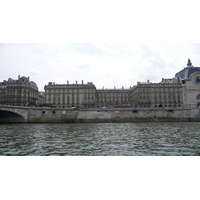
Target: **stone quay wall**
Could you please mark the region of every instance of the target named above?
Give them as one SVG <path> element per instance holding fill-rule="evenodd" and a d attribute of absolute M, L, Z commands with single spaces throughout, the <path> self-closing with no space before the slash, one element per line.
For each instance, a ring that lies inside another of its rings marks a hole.
<path fill-rule="evenodd" d="M 68 123 L 73 122 L 81 123 L 88 122 L 154 122 L 185 121 L 200 121 L 200 107 L 186 108 L 182 108 L 178 107 L 174 108 L 169 107 L 161 108 L 98 108 L 83 109 L 77 110 L 73 108 L 61 108 L 39 107 L 35 107 L 5 106 L 0 106 L 0 123 L 4 123 L 11 122 L 9 123 L 18 122 L 53 122 L 64 122 Z"/>
<path fill-rule="evenodd" d="M 89 109 L 81 110 L 69 109 L 39 108 L 41 109 L 35 108 L 30 109 L 27 122 L 75 122 L 79 123 L 90 122 L 155 122 L 182 121 L 200 121 L 200 109 L 198 108 L 144 108 L 132 109 L 134 108 L 128 109 Z"/>

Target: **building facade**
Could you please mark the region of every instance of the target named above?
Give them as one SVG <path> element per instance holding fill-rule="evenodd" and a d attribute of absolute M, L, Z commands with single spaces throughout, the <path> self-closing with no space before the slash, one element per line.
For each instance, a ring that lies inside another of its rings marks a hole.
<path fill-rule="evenodd" d="M 200 72 L 200 67 L 194 67 L 191 62 L 189 58 L 188 61 L 187 65 L 184 69 L 180 71 L 175 74 L 175 77 L 178 78 L 178 77 L 182 79 L 182 80 L 187 79 L 191 76 L 191 74 L 195 73 L 196 72 Z"/>
<path fill-rule="evenodd" d="M 54 107 L 63 108 L 69 108 L 73 107 L 80 108 L 93 108 L 95 107 L 96 99 L 96 89 L 95 85 L 91 82 L 89 82 L 86 84 L 83 83 L 83 80 L 81 84 L 76 83 L 70 84 L 67 80 L 67 84 L 57 84 L 50 82 L 44 87 L 45 91 L 45 103 L 50 106 Z"/>
<path fill-rule="evenodd" d="M 175 74 L 175 77 L 181 79 L 182 87 L 183 103 L 183 107 L 199 107 L 200 105 L 200 67 L 194 67 L 191 62 L 189 58 L 188 61 L 188 62 L 186 67 L 182 70 Z"/>
<path fill-rule="evenodd" d="M 192 73 L 189 78 L 185 79 L 184 80 L 182 85 L 183 97 L 183 103 L 184 107 L 199 107 L 200 105 L 200 71 L 195 71 L 197 72 Z"/>
<path fill-rule="evenodd" d="M 0 82 L 0 104 L 4 104 L 5 106 L 6 102 L 6 81 L 5 80 L 2 82 Z"/>
<path fill-rule="evenodd" d="M 133 88 L 130 95 L 130 100 L 134 108 L 135 107 L 182 107 L 183 105 L 182 84 L 181 84 L 179 79 L 161 79 L 163 80 L 159 83 L 152 83 L 148 81 L 145 83 L 137 82 L 137 86 L 133 87 Z"/>
<path fill-rule="evenodd" d="M 19 74 L 17 81 L 10 78 L 6 81 L 5 79 L 3 82 L 0 82 L 0 104 L 16 106 L 34 106 L 37 104 L 38 96 L 38 88 L 35 82 L 29 80 L 29 77 L 22 76 L 21 78 Z"/>
<path fill-rule="evenodd" d="M 117 90 L 114 86 L 114 89 L 96 89 L 95 85 L 91 81 L 86 84 L 77 84 L 77 82 L 74 84 L 57 84 L 50 82 L 45 87 L 45 102 L 47 105 L 51 105 L 55 107 L 65 108 L 66 107 L 89 108 L 111 108 L 117 105 L 123 105 L 130 104 L 134 107 L 191 107 L 200 106 L 200 67 L 194 67 L 189 58 L 186 68 L 175 74 L 175 78 L 166 79 L 162 78 L 161 82 L 157 83 L 153 83 L 148 80 L 147 82 L 138 82 L 136 86 L 131 87 L 127 89 L 122 88 Z"/>
<path fill-rule="evenodd" d="M 50 82 L 44 87 L 45 91 L 45 104 L 48 106 L 56 107 L 61 108 L 69 108 L 73 107 L 80 108 L 92 108 L 113 107 L 114 105 L 123 104 L 130 104 L 130 94 L 131 88 L 129 89 L 115 89 L 117 88 L 111 89 L 96 89 L 96 87 L 92 82 L 88 82 L 87 84 L 82 83 L 80 84 L 76 83 L 70 84 L 67 80 L 67 84 L 57 84 Z"/>
<path fill-rule="evenodd" d="M 129 89 L 124 89 L 124 87 L 121 88 L 123 89 L 115 89 L 117 88 L 111 89 L 97 89 L 97 96 L 96 107 L 103 108 L 101 107 L 106 107 L 111 108 L 115 106 L 115 105 L 130 104 L 130 94 L 131 88 Z"/>
<path fill-rule="evenodd" d="M 43 91 L 39 91 L 38 96 L 37 106 L 43 106 L 45 103 L 45 92 Z"/>
<path fill-rule="evenodd" d="M 29 77 L 19 76 L 17 80 L 14 80 L 10 78 L 6 81 L 0 82 L 0 104 L 19 106 L 23 106 L 27 105 L 32 106 L 50 106 L 60 108 L 72 108 L 72 107 L 80 109 L 89 108 L 112 108 L 118 105 L 130 105 L 133 107 L 200 107 L 200 67 L 194 67 L 189 58 L 188 60 L 187 66 L 182 70 L 176 73 L 174 78 L 167 79 L 163 78 L 160 83 L 153 83 L 148 80 L 147 82 L 138 82 L 136 86 L 131 87 L 127 89 L 122 88 L 120 89 L 103 89 L 97 89 L 93 82 L 83 83 L 78 83 L 76 82 L 70 85 L 68 80 L 66 84 L 56 84 L 53 82 L 49 82 L 44 88 L 45 92 L 38 93 L 38 88 L 35 82 L 29 80 Z"/>

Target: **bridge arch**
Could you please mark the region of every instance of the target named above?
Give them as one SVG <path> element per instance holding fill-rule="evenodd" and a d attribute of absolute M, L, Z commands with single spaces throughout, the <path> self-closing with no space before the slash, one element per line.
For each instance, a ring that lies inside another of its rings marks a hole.
<path fill-rule="evenodd" d="M 11 122 L 9 123 L 13 122 L 11 123 L 16 122 L 16 123 L 19 122 L 25 122 L 25 120 L 23 116 L 15 112 L 10 111 L 0 110 L 0 123 L 7 123 Z"/>

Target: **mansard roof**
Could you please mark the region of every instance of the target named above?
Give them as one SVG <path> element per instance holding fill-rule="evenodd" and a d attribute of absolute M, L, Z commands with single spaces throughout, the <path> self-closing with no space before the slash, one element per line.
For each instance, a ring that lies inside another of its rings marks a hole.
<path fill-rule="evenodd" d="M 182 79 L 186 79 L 190 77 L 192 73 L 193 74 L 195 72 L 200 71 L 200 67 L 194 67 L 191 62 L 189 58 L 188 60 L 187 67 L 180 71 L 175 74 L 175 77 L 178 77 L 176 78 L 180 77 Z"/>
<path fill-rule="evenodd" d="M 11 84 L 14 83 L 20 84 L 21 83 L 26 83 L 32 86 L 37 88 L 37 84 L 35 82 L 31 81 L 29 81 L 29 77 L 21 76 L 23 77 L 18 76 L 18 79 L 15 80 L 11 78 L 9 78 L 7 82 L 8 84 L 11 83 Z"/>

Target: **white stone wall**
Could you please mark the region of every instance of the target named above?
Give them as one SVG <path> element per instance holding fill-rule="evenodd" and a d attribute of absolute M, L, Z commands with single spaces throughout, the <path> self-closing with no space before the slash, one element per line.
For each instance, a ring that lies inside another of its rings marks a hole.
<path fill-rule="evenodd" d="M 200 99 L 197 99 L 197 96 L 200 95 L 200 84 L 195 83 L 195 78 L 199 76 L 200 78 L 200 72 L 197 72 L 193 73 L 190 77 L 190 78 L 185 80 L 185 84 L 183 93 L 184 105 L 186 107 L 197 107 L 197 104 L 200 103 Z"/>

